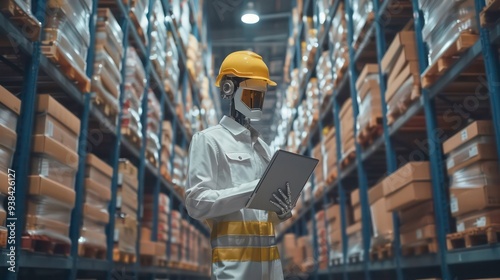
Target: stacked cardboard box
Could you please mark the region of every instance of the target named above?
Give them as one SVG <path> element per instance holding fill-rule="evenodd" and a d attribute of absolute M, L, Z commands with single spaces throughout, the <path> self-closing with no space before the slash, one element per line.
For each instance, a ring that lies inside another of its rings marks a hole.
<path fill-rule="evenodd" d="M 159 165 L 159 154 L 161 146 L 160 145 L 159 132 L 162 118 L 161 109 L 159 102 L 151 88 L 150 87 L 148 95 L 148 108 L 147 123 L 146 142 L 146 156 L 149 161 L 153 166 L 158 167 Z"/>
<path fill-rule="evenodd" d="M 138 198 L 137 194 L 138 188 L 138 172 L 137 167 L 132 164 L 129 160 L 125 159 L 119 159 L 119 167 L 118 188 L 116 202 L 116 207 L 120 214 L 131 218 L 137 221 L 138 202 Z"/>
<path fill-rule="evenodd" d="M 432 243 L 435 236 L 435 225 L 432 198 L 432 189 L 430 169 L 430 163 L 426 161 L 420 162 L 409 162 L 383 180 L 383 189 L 387 211 L 398 211 L 400 219 L 400 229 L 401 245 L 404 247 L 411 247 L 416 244 L 424 242 Z"/>
<path fill-rule="evenodd" d="M 118 189 L 116 201 L 117 213 L 115 220 L 115 225 L 114 240 L 115 244 L 114 253 L 115 262 L 123 252 L 130 255 L 136 255 L 137 230 L 138 230 L 137 222 L 138 200 L 137 196 L 138 182 L 137 178 L 138 174 L 137 168 L 129 161 L 125 159 L 120 159 L 119 162 Z"/>
<path fill-rule="evenodd" d="M 165 23 L 165 16 L 162 5 L 160 1 L 156 0 L 153 4 L 153 9 L 151 12 L 151 18 L 150 22 L 151 26 L 151 44 L 150 59 L 155 72 L 157 73 L 159 78 L 163 81 L 166 77 L 166 73 L 167 41 L 167 29 Z"/>
<path fill-rule="evenodd" d="M 333 46 L 332 50 L 332 54 L 333 70 L 332 68 L 334 86 L 338 86 L 340 83 L 346 72 L 349 61 L 347 38 L 347 24 L 346 15 L 344 7 L 343 2 L 341 2 L 335 15 L 332 20 L 332 25 L 329 34 L 330 42 Z"/>
<path fill-rule="evenodd" d="M 293 233 L 287 233 L 283 235 L 283 240 L 278 245 L 279 250 L 282 264 L 285 274 L 289 272 L 294 270 L 295 267 L 299 265 L 301 260 L 296 260 L 300 255 L 297 249 L 297 236 Z"/>
<path fill-rule="evenodd" d="M 38 95 L 37 99 L 35 127 L 33 134 L 33 142 L 29 182 L 28 201 L 26 207 L 26 221 L 25 232 L 27 240 L 41 236 L 48 238 L 60 244 L 71 244 L 68 234 L 71 220 L 71 212 L 75 202 L 75 179 L 78 166 L 78 156 L 77 151 L 80 128 L 80 120 L 49 95 Z M 63 253 L 69 253 L 69 247 L 66 247 Z"/>
<path fill-rule="evenodd" d="M 448 173 L 451 177 L 450 196 L 450 204 L 452 216 L 456 218 L 457 223 L 457 232 L 468 231 L 477 227 L 486 227 L 500 222 L 500 192 L 498 187 L 500 183 L 498 156 L 495 140 L 495 133 L 492 121 L 475 121 L 443 143 L 443 151 L 447 158 L 447 165 Z"/>
<path fill-rule="evenodd" d="M 129 15 L 131 19 L 137 30 L 138 34 L 141 38 L 142 42 L 146 45 L 148 44 L 148 39 L 147 32 L 149 20 L 147 16 L 149 11 L 149 1 L 145 0 L 130 0 L 130 6 Z"/>
<path fill-rule="evenodd" d="M 310 271 L 313 269 L 315 262 L 313 252 L 313 248 L 312 235 L 305 235 L 307 236 L 302 236 L 297 238 L 297 251 L 298 251 L 296 259 L 301 261 L 300 262 L 300 269 L 305 272 Z"/>
<path fill-rule="evenodd" d="M 157 211 L 158 219 L 158 223 L 156 235 L 156 240 L 160 242 L 166 243 L 168 240 L 168 229 L 170 214 L 170 198 L 165 194 L 161 193 L 158 197 L 153 197 L 155 196 L 149 194 L 144 196 L 144 206 L 142 222 L 142 226 L 143 234 L 141 235 L 143 238 L 147 238 L 147 240 L 151 240 L 153 223 L 154 212 L 153 205 L 155 200 L 158 200 L 158 213 Z M 145 228 L 148 231 L 144 232 Z"/>
<path fill-rule="evenodd" d="M 348 259 L 355 258 L 362 260 L 363 255 L 362 234 L 361 213 L 360 192 L 359 188 L 351 192 L 351 206 L 350 208 L 352 212 L 352 224 L 346 228 L 346 232 L 348 239 L 348 246 L 347 257 Z"/>
<path fill-rule="evenodd" d="M 92 154 L 88 154 L 86 161 L 86 175 L 84 188 L 85 198 L 83 211 L 84 215 L 79 242 L 79 254 L 83 256 L 86 247 L 97 248 L 102 252 L 106 252 L 106 226 L 109 221 L 108 207 L 111 196 L 111 182 L 113 173 L 113 169 L 108 165 Z M 103 257 L 104 255 L 97 257 Z"/>
<path fill-rule="evenodd" d="M 386 198 L 384 195 L 383 187 L 383 183 L 381 182 L 369 189 L 368 194 L 369 201 L 371 213 L 373 232 L 372 243 L 372 248 L 384 245 L 393 241 L 393 223 L 392 212 L 388 211 L 386 205 Z"/>
<path fill-rule="evenodd" d="M 322 211 L 317 212 L 315 216 L 316 222 L 316 230 L 318 246 L 318 263 L 320 269 L 325 269 L 328 265 L 328 246 L 327 242 L 328 238 L 327 228 L 325 222 L 325 210 L 320 210 Z"/>
<path fill-rule="evenodd" d="M 330 263 L 334 262 L 337 260 L 342 259 L 343 253 L 342 243 L 341 226 L 341 218 L 340 205 L 334 204 L 327 208 L 327 210 L 325 214 L 328 226 L 328 238 L 330 249 L 329 259 Z"/>
<path fill-rule="evenodd" d="M 323 155 L 324 159 L 323 160 L 326 167 L 324 168 L 326 183 L 330 184 L 336 179 L 338 175 L 337 164 L 337 154 L 336 131 L 335 127 L 331 127 L 323 139 L 324 141 L 324 151 Z"/>
<path fill-rule="evenodd" d="M 163 121 L 162 135 L 161 160 L 161 168 L 160 166 L 162 176 L 168 181 L 172 181 L 171 170 L 171 163 L 170 163 L 172 152 L 172 126 L 170 121 Z"/>
<path fill-rule="evenodd" d="M 327 99 L 333 94 L 333 75 L 331 70 L 332 68 L 332 63 L 330 59 L 330 51 L 324 51 L 321 56 L 316 67 L 316 71 L 318 80 L 318 86 L 321 94 L 320 101 L 323 105 Z"/>
<path fill-rule="evenodd" d="M 355 47 L 361 42 L 359 42 L 361 34 L 373 20 L 374 18 L 374 11 L 373 2 L 368 0 L 351 0 L 351 6 L 353 10 L 353 24 L 354 30 L 353 39 L 354 47 Z"/>
<path fill-rule="evenodd" d="M 173 102 L 174 94 L 178 89 L 179 87 L 179 78 L 180 72 L 178 64 L 179 60 L 179 56 L 177 46 L 171 32 L 167 32 L 167 48 L 168 50 L 166 60 L 166 78 L 164 81 L 164 89 L 169 95 Z"/>
<path fill-rule="evenodd" d="M 182 193 L 184 189 L 183 187 L 186 186 L 187 176 L 187 167 L 188 167 L 186 151 L 179 146 L 177 144 L 174 149 L 175 149 L 175 154 L 173 166 L 175 168 L 173 169 L 172 182 L 178 187 L 176 190 L 181 193 Z"/>
<path fill-rule="evenodd" d="M 83 92 L 88 92 L 90 89 L 90 79 L 85 75 L 86 67 L 86 59 L 88 50 L 90 43 L 90 34 L 89 30 L 90 16 L 92 9 L 92 1 L 88 0 L 75 0 L 63 1 L 51 0 L 47 2 L 47 9 L 45 21 L 42 34 L 42 52 L 60 66 L 64 68 L 64 72 L 69 78 L 78 82 L 78 85 Z"/>
<path fill-rule="evenodd" d="M 100 8 L 98 11 L 96 31 L 95 57 L 94 68 L 94 75 L 92 78 L 92 91 L 96 93 L 94 101 L 114 123 L 118 114 L 119 110 L 118 100 L 120 95 L 120 85 L 122 81 L 121 71 L 122 67 L 123 47 L 122 38 L 123 40 L 123 33 L 118 23 L 109 9 Z"/>
<path fill-rule="evenodd" d="M 354 157 L 355 149 L 354 127 L 354 123 L 352 103 L 352 99 L 350 98 L 341 106 L 340 117 L 341 128 L 340 135 L 342 143 L 342 163 L 348 163 L 349 160 Z"/>
<path fill-rule="evenodd" d="M 307 145 L 308 134 L 307 131 L 310 131 L 312 126 L 316 123 L 319 117 L 319 99 L 320 97 L 318 87 L 317 78 L 311 78 L 307 86 L 306 91 L 306 98 L 303 100 L 301 105 L 297 108 L 298 112 L 298 116 L 293 123 L 294 131 L 302 132 L 297 134 L 298 138 L 297 140 L 301 145 Z"/>
<path fill-rule="evenodd" d="M 4 198 L 8 196 L 9 192 L 9 179 L 7 173 L 13 173 L 6 171 L 11 167 L 14 153 L 16 148 L 17 136 L 16 132 L 17 122 L 20 113 L 21 101 L 11 93 L 1 86 L 0 87 L 0 135 L 3 135 L 0 139 L 0 165 L 0 201 L 4 201 Z M 5 222 L 7 217 L 7 212 L 3 207 L 3 203 L 0 203 L 0 248 L 5 247 L 7 243 L 7 230 L 5 226 Z M 10 175 L 11 179 L 15 179 Z"/>
<path fill-rule="evenodd" d="M 378 64 L 366 64 L 363 69 L 356 83 L 356 87 L 358 96 L 359 108 L 359 113 L 357 117 L 357 134 L 356 136 L 359 143 L 364 144 L 377 137 L 382 134 L 382 128 L 381 124 L 382 116 L 382 109 L 379 79 Z"/>
<path fill-rule="evenodd" d="M 325 181 L 326 183 L 324 168 L 325 164 L 325 160 L 323 156 L 324 145 L 323 144 L 323 140 L 321 140 L 321 142 L 316 145 L 313 149 L 312 152 L 312 156 L 315 158 L 319 159 L 319 161 L 317 167 L 314 171 L 314 186 L 315 184 L 314 193 L 314 197 L 320 197 L 323 193 L 325 186 Z"/>
<path fill-rule="evenodd" d="M 122 109 L 123 113 L 122 118 L 122 134 L 130 139 L 136 146 L 140 146 L 140 139 L 142 139 L 142 125 L 140 121 L 141 109 L 141 101 L 145 91 L 145 82 L 146 80 L 144 67 L 136 51 L 133 47 L 129 47 L 127 50 L 126 71 L 124 97 L 124 103 Z"/>
<path fill-rule="evenodd" d="M 37 40 L 40 33 L 41 24 L 35 16 L 31 8 L 32 6 L 32 0 L 8 0 L 0 2 L 0 11 L 10 18 L 8 19 L 21 28 L 22 28 L 23 34 L 25 36 L 31 41 Z"/>
<path fill-rule="evenodd" d="M 418 99 L 420 95 L 420 73 L 416 48 L 415 35 L 414 31 L 401 31 L 396 36 L 387 51 L 382 60 L 381 65 L 382 72 L 388 76 L 387 82 L 388 86 L 385 95 L 385 100 L 387 104 L 387 113 L 388 123 L 391 124 L 402 114 L 407 110 L 411 103 Z"/>

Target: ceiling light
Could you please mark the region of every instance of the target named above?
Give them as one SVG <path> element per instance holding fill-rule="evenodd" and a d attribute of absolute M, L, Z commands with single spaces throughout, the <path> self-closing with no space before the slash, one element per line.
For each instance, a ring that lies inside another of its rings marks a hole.
<path fill-rule="evenodd" d="M 241 15 L 241 20 L 243 23 L 250 24 L 254 24 L 258 22 L 259 20 L 260 19 L 258 14 L 254 8 L 254 6 L 253 2 L 249 2 L 247 6 L 246 10 L 244 10 L 242 17 Z"/>

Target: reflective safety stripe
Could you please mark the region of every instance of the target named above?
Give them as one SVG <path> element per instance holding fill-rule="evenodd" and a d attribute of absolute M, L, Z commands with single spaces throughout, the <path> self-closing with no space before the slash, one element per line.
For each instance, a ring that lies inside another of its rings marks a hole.
<path fill-rule="evenodd" d="M 235 248 L 216 248 L 212 250 L 212 263 L 219 262 L 227 261 L 242 262 L 248 261 L 257 262 L 264 262 L 276 260 L 280 259 L 278 248 L 275 246 L 271 247 L 257 247 Z"/>
<path fill-rule="evenodd" d="M 235 222 L 220 222 L 215 224 L 211 234 L 212 240 L 221 236 L 232 235 L 245 235 L 268 236 L 275 236 L 274 226 L 272 222 L 246 221 L 239 221 Z"/>
<path fill-rule="evenodd" d="M 270 247 L 276 245 L 276 238 L 273 236 L 234 236 L 222 236 L 212 240 L 211 242 L 212 248 L 225 247 Z"/>

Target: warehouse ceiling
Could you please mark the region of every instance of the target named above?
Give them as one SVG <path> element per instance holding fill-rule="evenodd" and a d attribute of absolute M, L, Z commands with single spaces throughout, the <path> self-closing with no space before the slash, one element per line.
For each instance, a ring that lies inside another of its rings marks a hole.
<path fill-rule="evenodd" d="M 287 38 L 289 34 L 289 20 L 291 16 L 292 0 L 278 0 L 274 1 L 262 0 L 253 1 L 255 10 L 260 14 L 260 21 L 252 25 L 242 23 L 240 18 L 247 5 L 247 0 L 212 0 L 208 2 L 209 37 L 212 42 L 212 50 L 214 58 L 214 71 L 216 75 L 223 60 L 229 53 L 240 50 L 251 50 L 261 55 L 268 66 L 270 70 L 271 79 L 277 82 L 278 86 L 274 88 L 269 88 L 265 101 L 262 119 L 258 122 L 254 122 L 253 126 L 260 131 L 265 141 L 269 144 L 274 138 L 273 125 L 275 121 L 277 96 L 275 91 L 283 85 L 283 63 L 285 59 Z M 225 115 L 229 110 L 229 102 L 222 101 L 222 110 Z"/>

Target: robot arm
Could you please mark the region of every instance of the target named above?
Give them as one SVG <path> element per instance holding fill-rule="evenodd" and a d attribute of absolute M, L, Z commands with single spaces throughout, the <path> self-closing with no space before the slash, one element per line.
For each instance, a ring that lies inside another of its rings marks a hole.
<path fill-rule="evenodd" d="M 189 155 L 188 186 L 186 193 L 186 207 L 190 216 L 199 220 L 203 220 L 218 217 L 238 211 L 244 207 L 254 189 L 257 185 L 259 180 L 252 181 L 233 188 L 222 189 L 218 189 L 216 178 L 217 174 L 217 148 L 202 134 L 195 134 L 192 139 Z"/>

